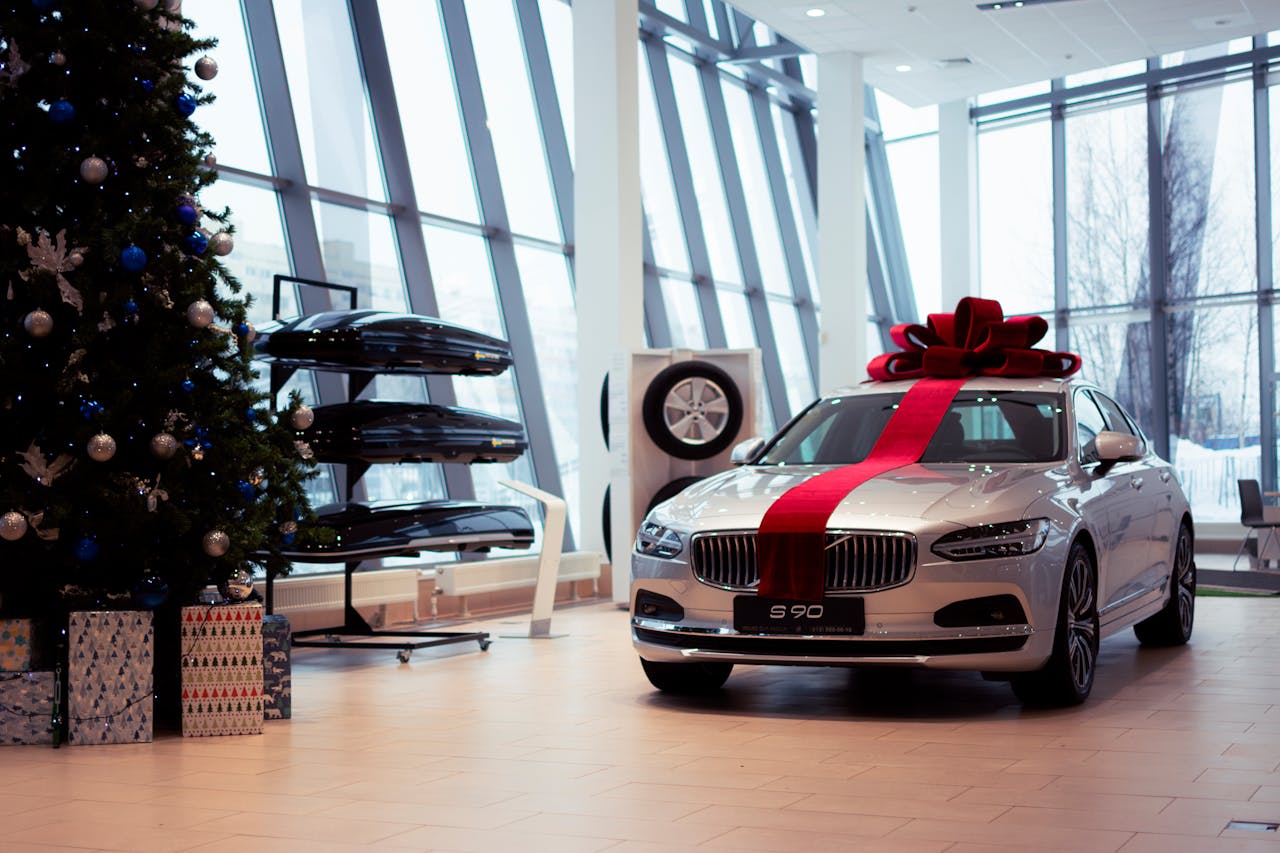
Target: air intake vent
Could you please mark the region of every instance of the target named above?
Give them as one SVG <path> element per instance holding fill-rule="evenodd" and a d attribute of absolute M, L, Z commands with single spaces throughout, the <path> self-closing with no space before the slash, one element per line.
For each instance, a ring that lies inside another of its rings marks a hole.
<path fill-rule="evenodd" d="M 936 60 L 934 63 L 935 67 L 941 70 L 971 67 L 973 63 L 971 59 L 967 57 L 955 57 Z"/>

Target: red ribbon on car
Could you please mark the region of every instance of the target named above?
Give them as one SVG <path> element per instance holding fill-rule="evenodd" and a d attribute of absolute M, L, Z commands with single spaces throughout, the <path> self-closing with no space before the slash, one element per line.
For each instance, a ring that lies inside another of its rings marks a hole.
<path fill-rule="evenodd" d="M 970 376 L 989 375 L 1015 377 L 1068 377 L 1080 368 L 1080 357 L 1074 353 L 1045 351 L 1033 347 L 1047 333 L 1047 322 L 1039 316 L 1004 318 L 999 302 L 968 296 L 960 301 L 954 314 L 929 314 L 928 325 L 910 324 L 895 326 L 890 334 L 903 351 L 879 355 L 868 364 L 868 372 L 875 381 L 918 378 L 902 399 L 871 451 L 863 461 L 820 474 L 786 491 L 765 513 L 757 538 L 760 596 L 820 602 L 825 590 L 825 548 L 827 524 L 832 514 L 856 487 L 890 470 L 918 462 L 959 391 Z"/>

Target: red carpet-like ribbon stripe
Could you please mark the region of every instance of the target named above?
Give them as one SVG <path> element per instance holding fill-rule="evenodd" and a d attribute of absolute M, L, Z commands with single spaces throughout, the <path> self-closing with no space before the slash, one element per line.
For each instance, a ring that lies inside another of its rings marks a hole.
<path fill-rule="evenodd" d="M 1043 317 L 1005 318 L 997 301 L 969 297 L 960 300 L 955 313 L 929 315 L 927 326 L 902 324 L 893 328 L 892 338 L 903 350 L 879 356 L 868 365 L 868 374 L 876 381 L 919 378 L 902 399 L 870 453 L 861 462 L 821 474 L 785 492 L 765 513 L 757 538 L 760 580 L 757 595 L 817 602 L 824 597 L 826 528 L 831 515 L 848 494 L 867 481 L 890 470 L 918 462 L 965 380 L 972 375 L 1067 377 L 1080 368 L 1080 357 L 1072 353 L 1046 351 L 1033 348 L 1048 330 Z"/>

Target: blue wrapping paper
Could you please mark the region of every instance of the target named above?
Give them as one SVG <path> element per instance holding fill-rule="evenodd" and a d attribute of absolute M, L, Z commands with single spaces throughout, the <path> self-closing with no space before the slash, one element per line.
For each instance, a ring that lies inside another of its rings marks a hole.
<path fill-rule="evenodd" d="M 265 719 L 291 719 L 291 631 L 288 619 L 281 615 L 264 615 L 262 627 L 263 637 L 263 659 L 264 681 L 263 704 Z"/>
<path fill-rule="evenodd" d="M 68 627 L 68 685 L 67 708 L 69 742 L 78 745 L 152 742 L 153 737 L 153 665 L 154 631 L 151 613 L 146 611 L 79 611 L 70 613 Z"/>
<path fill-rule="evenodd" d="M 33 744 L 52 744 L 52 708 L 55 698 L 55 672 L 12 672 L 0 674 L 0 745 Z"/>

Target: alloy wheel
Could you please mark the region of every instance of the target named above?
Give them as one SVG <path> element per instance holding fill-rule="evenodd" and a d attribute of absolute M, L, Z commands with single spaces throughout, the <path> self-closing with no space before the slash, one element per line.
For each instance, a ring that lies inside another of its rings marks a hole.
<path fill-rule="evenodd" d="M 664 419 L 667 428 L 672 435 L 684 443 L 692 445 L 706 444 L 721 435 L 729 419 L 730 403 L 723 389 L 715 382 L 707 378 L 695 376 L 679 382 L 670 389 L 664 401 Z"/>
<path fill-rule="evenodd" d="M 1081 552 L 1072 562 L 1067 593 L 1067 651 L 1072 679 L 1077 690 L 1086 690 L 1092 680 L 1097 652 L 1096 598 L 1092 571 L 1086 556 Z"/>
<path fill-rule="evenodd" d="M 1184 635 L 1189 635 L 1194 617 L 1194 599 L 1196 587 L 1196 575 L 1191 546 L 1190 537 L 1184 527 L 1179 535 L 1175 557 L 1174 575 L 1177 584 L 1176 589 L 1178 605 L 1178 618 Z"/>

